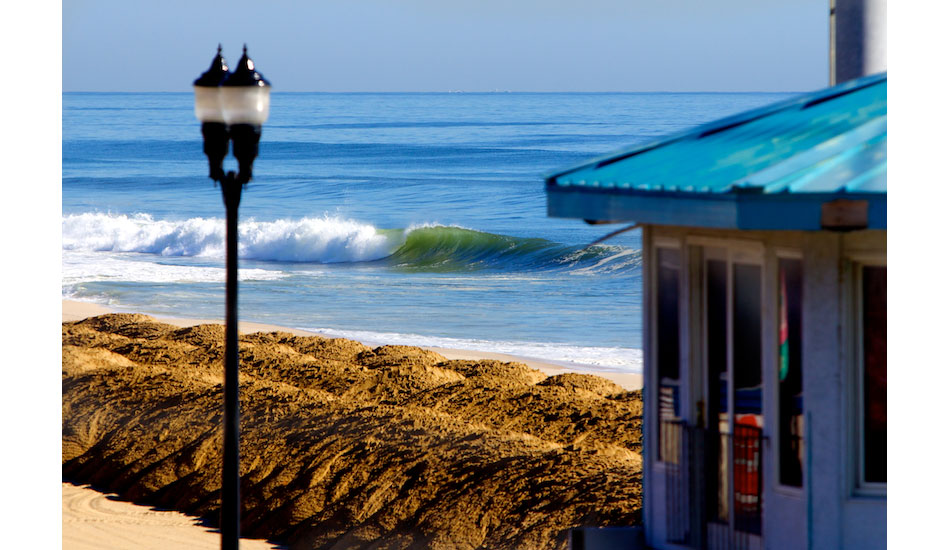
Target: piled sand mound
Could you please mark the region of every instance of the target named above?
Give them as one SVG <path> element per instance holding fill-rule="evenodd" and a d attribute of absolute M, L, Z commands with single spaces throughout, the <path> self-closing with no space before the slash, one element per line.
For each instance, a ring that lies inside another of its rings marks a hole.
<path fill-rule="evenodd" d="M 403 346 L 368 347 L 356 342 L 275 332 L 241 336 L 242 491 L 244 536 L 284 540 L 294 549 L 566 549 L 567 530 L 573 526 L 628 525 L 640 523 L 640 396 L 593 375 L 567 374 L 548 378 L 523 364 L 492 361 L 449 361 L 434 352 Z M 63 325 L 63 477 L 97 485 L 133 500 L 203 516 L 214 522 L 219 503 L 221 450 L 223 327 L 212 324 L 180 329 L 141 315 L 111 314 Z"/>

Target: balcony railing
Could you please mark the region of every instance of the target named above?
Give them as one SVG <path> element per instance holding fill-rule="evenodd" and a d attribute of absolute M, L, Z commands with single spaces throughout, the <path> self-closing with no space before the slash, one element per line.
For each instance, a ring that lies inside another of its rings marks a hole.
<path fill-rule="evenodd" d="M 681 421 L 663 421 L 660 426 L 661 458 L 665 464 L 667 541 L 698 549 L 755 549 L 761 547 L 762 520 L 762 465 L 766 440 L 761 429 L 753 426 L 735 425 L 733 433 L 721 433 L 717 430 L 691 426 Z"/>

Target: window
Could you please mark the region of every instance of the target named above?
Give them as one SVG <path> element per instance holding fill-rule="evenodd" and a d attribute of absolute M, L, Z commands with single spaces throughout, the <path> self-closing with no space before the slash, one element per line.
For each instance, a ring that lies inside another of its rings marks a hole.
<path fill-rule="evenodd" d="M 658 413 L 659 435 L 658 456 L 660 460 L 672 460 L 671 449 L 675 449 L 675 442 L 669 440 L 672 434 L 678 433 L 663 424 L 678 420 L 680 416 L 679 377 L 680 360 L 679 339 L 679 287 L 681 258 L 679 250 L 670 248 L 656 248 L 656 360 L 658 375 Z"/>
<path fill-rule="evenodd" d="M 886 484 L 887 422 L 887 371 L 886 358 L 887 322 L 887 275 L 886 266 L 862 265 L 859 274 L 860 295 L 858 316 L 859 336 L 859 374 L 861 390 L 860 401 L 860 481 L 864 484 Z"/>
<path fill-rule="evenodd" d="M 779 259 L 778 266 L 779 277 L 778 292 L 779 313 L 778 364 L 778 442 L 779 482 L 785 486 L 802 487 L 803 473 L 803 436 L 804 430 L 802 384 L 802 332 L 801 327 L 802 305 L 802 261 L 797 259 Z"/>

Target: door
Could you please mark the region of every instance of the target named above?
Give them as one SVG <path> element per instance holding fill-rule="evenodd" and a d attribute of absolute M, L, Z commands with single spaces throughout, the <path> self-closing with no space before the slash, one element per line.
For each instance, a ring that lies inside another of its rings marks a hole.
<path fill-rule="evenodd" d="M 761 253 L 727 248 L 703 247 L 703 317 L 705 426 L 704 465 L 704 512 L 706 527 L 706 547 L 713 548 L 756 547 L 761 539 L 763 394 L 762 381 L 762 284 L 763 270 Z"/>

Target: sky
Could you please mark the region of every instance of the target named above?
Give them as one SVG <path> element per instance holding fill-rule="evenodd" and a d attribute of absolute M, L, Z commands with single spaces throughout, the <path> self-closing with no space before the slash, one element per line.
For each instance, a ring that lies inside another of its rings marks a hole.
<path fill-rule="evenodd" d="M 232 66 L 239 59 L 244 42 L 261 73 L 273 83 L 274 91 L 401 91 L 808 91 L 828 85 L 828 0 L 323 0 L 319 1 L 177 0 L 147 1 L 111 0 L 62 0 L 62 91 L 189 91 L 191 82 L 208 67 L 219 42 Z"/>

